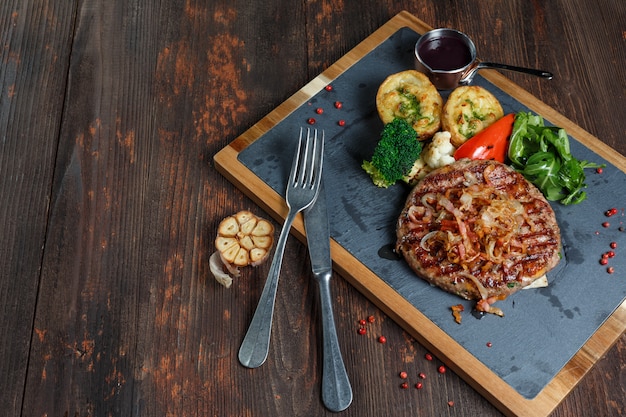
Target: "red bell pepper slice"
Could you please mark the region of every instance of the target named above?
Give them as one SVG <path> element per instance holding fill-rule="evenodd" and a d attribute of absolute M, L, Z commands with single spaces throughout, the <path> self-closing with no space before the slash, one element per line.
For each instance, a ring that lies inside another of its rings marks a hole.
<path fill-rule="evenodd" d="M 461 145 L 453 155 L 456 161 L 463 158 L 495 160 L 504 163 L 507 155 L 508 147 L 508 140 L 512 132 L 515 114 L 511 113 L 504 116 L 486 128 L 481 131 Z"/>

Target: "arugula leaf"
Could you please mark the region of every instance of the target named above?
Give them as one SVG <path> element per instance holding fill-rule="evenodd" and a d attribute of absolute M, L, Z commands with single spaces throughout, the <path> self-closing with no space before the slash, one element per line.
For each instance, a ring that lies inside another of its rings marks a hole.
<path fill-rule="evenodd" d="M 537 186 L 548 200 L 559 201 L 563 204 L 578 204 L 586 198 L 586 194 L 583 189 L 586 188 L 584 169 L 604 167 L 604 165 L 578 160 L 571 154 L 569 138 L 565 130 L 559 127 L 545 126 L 543 118 L 538 115 L 527 112 L 518 112 L 516 116 L 509 144 L 508 155 L 513 167 L 519 171 L 531 182 Z"/>

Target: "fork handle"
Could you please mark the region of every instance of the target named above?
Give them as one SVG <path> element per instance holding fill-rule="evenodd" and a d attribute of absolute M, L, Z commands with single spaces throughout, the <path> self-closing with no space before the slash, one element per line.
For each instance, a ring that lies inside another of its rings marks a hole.
<path fill-rule="evenodd" d="M 318 279 L 321 305 L 321 310 L 323 341 L 323 362 L 322 385 L 322 398 L 325 405 L 328 409 L 334 412 L 339 412 L 348 408 L 352 401 L 353 397 L 352 389 L 342 357 L 337 337 L 333 313 L 330 290 L 330 285 L 331 271 L 316 274 Z"/>
<path fill-rule="evenodd" d="M 255 312 L 247 332 L 240 347 L 238 357 L 241 364 L 249 368 L 256 368 L 262 365 L 266 360 L 268 355 L 275 301 L 278 283 L 286 242 L 289 234 L 289 230 L 294 220 L 297 213 L 293 210 L 289 210 L 276 246 L 275 252 L 265 285 L 261 295 Z"/>

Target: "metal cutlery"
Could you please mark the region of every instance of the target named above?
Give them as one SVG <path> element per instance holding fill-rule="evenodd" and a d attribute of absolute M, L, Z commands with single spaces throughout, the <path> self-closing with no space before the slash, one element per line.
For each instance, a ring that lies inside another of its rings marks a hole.
<path fill-rule="evenodd" d="M 248 368 L 256 368 L 264 363 L 268 355 L 276 293 L 285 246 L 291 226 L 297 214 L 313 204 L 318 194 L 322 171 L 324 140 L 323 133 L 319 135 L 316 129 L 307 129 L 305 139 L 301 128 L 298 144 L 287 185 L 285 199 L 289 210 L 279 237 L 266 282 L 257 307 L 248 330 L 241 345 L 238 356 L 240 363 Z"/>
<path fill-rule="evenodd" d="M 353 396 L 350 382 L 344 364 L 337 337 L 332 306 L 330 287 L 330 280 L 332 276 L 332 263 L 330 249 L 330 234 L 326 201 L 323 185 L 322 184 L 316 202 L 304 212 L 305 227 L 313 274 L 319 285 L 319 292 L 321 309 L 323 344 L 322 398 L 325 405 L 329 410 L 336 412 L 343 411 L 351 404 Z"/>

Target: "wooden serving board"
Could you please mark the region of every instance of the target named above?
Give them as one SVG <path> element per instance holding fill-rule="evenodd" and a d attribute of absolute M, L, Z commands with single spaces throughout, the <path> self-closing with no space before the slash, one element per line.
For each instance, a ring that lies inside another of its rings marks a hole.
<path fill-rule="evenodd" d="M 617 231 L 596 233 L 606 207 L 622 207 L 626 199 L 626 189 L 626 158 L 496 72 L 482 71 L 476 82 L 496 94 L 506 111 L 528 110 L 543 116 L 548 122 L 565 128 L 572 139 L 572 151 L 578 158 L 606 163 L 605 175 L 589 177 L 589 199 L 577 207 L 565 207 L 553 203 L 563 234 L 564 259 L 549 276 L 550 285 L 547 289 L 522 291 L 503 301 L 504 319 L 491 316 L 475 320 L 469 313 L 461 326 L 454 323 L 448 307 L 463 301 L 426 284 L 411 273 L 403 262 L 386 259 L 379 254 L 393 241 L 394 221 L 402 206 L 407 191 L 398 185 L 385 190 L 375 188 L 360 168 L 360 162 L 371 154 L 379 134 L 372 130 L 382 127 L 373 110 L 373 92 L 382 79 L 395 70 L 408 69 L 412 66 L 411 48 L 418 36 L 431 28 L 407 12 L 401 12 L 247 131 L 215 155 L 216 168 L 264 209 L 279 221 L 287 215 L 283 190 L 297 136 L 297 126 L 306 125 L 306 117 L 317 117 L 316 127 L 324 128 L 327 142 L 324 178 L 331 214 L 331 249 L 335 270 L 371 300 L 505 414 L 517 416 L 547 416 L 626 330 L 626 282 L 600 271 L 597 260 L 609 240 L 617 240 L 621 247 L 626 247 L 626 234 Z M 304 243 L 305 235 L 302 219 L 298 216 L 292 232 Z M 324 114 L 316 116 L 313 110 L 320 105 L 325 108 Z M 342 110 L 332 108 L 335 100 L 344 102 Z M 484 345 L 492 340 L 494 347 L 487 352 Z M 626 270 L 622 259 L 615 270 Z M 346 121 L 345 127 L 337 125 L 340 118 Z"/>

